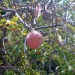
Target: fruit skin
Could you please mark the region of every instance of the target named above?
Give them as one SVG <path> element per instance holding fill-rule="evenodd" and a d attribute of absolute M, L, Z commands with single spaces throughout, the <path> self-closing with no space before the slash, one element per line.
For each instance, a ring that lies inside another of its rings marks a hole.
<path fill-rule="evenodd" d="M 42 43 L 42 34 L 37 31 L 33 29 L 32 28 L 31 32 L 29 32 L 26 38 L 27 46 L 32 49 L 36 49 L 39 48 Z"/>

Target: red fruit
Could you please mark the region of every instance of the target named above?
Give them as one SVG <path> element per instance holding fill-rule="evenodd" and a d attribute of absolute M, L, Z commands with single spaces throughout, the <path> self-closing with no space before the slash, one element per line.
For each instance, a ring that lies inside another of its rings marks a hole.
<path fill-rule="evenodd" d="M 41 33 L 40 33 L 37 31 L 33 29 L 32 28 L 31 33 L 30 31 L 26 38 L 27 44 L 28 47 L 32 49 L 36 49 L 39 48 L 42 43 L 42 37 Z"/>

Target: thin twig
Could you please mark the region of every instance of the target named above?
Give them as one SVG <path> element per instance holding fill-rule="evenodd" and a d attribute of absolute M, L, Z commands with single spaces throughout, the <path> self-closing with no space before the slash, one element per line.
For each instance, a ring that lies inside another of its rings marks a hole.
<path fill-rule="evenodd" d="M 12 68 L 14 67 L 6 66 L 0 66 L 0 69 L 6 69 L 7 71 L 7 69 L 15 71 L 20 73 L 22 72 L 18 69 Z"/>

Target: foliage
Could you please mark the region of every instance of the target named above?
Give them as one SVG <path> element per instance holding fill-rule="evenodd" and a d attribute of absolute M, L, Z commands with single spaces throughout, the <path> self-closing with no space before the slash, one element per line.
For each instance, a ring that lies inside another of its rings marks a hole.
<path fill-rule="evenodd" d="M 75 73 L 75 36 L 75 2 L 72 0 L 53 0 L 55 1 L 51 0 L 50 4 L 48 1 L 50 0 L 42 0 L 38 1 L 32 0 L 23 0 L 23 2 L 19 0 L 15 0 L 16 3 L 14 3 L 14 0 L 10 1 L 12 0 L 3 0 L 3 6 L 1 3 L 0 12 L 0 74 L 3 75 L 74 75 Z M 27 47 L 25 38 L 30 31 L 31 28 L 33 28 L 38 31 L 43 35 L 43 41 L 41 46 L 37 49 L 31 49 L 28 47 Z M 35 8 L 39 2 L 41 3 L 42 7 L 44 10 L 45 11 L 49 10 L 50 14 L 51 17 L 47 20 L 46 20 L 42 17 L 42 13 L 38 18 L 33 17 L 34 9 L 32 9 L 33 7 Z M 15 15 L 12 9 L 11 11 L 13 12 L 6 12 L 6 9 L 9 8 L 16 10 L 16 11 Z M 8 38 L 8 42 L 6 42 L 4 41 L 4 37 L 6 37 Z M 1 7 L 5 8 L 2 11 Z M 3 15 L 2 13 L 3 11 Z M 8 1 L 10 2 L 7 2 Z M 46 6 L 48 7 L 45 7 Z"/>

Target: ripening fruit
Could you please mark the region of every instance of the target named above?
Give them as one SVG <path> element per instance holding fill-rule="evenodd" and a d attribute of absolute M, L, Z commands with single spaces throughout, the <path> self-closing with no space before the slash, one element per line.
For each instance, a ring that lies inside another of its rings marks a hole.
<path fill-rule="evenodd" d="M 39 48 L 42 43 L 42 34 L 37 31 L 33 29 L 32 28 L 31 32 L 29 32 L 26 38 L 27 46 L 32 49 L 36 49 Z"/>
<path fill-rule="evenodd" d="M 41 11 L 42 15 L 42 18 L 45 20 L 50 20 L 51 18 L 51 13 L 47 10 L 43 10 Z"/>
<path fill-rule="evenodd" d="M 38 18 L 41 14 L 42 6 L 41 8 L 40 2 L 39 5 L 38 3 L 36 7 L 33 11 L 33 16 L 32 14 L 33 18 Z"/>

